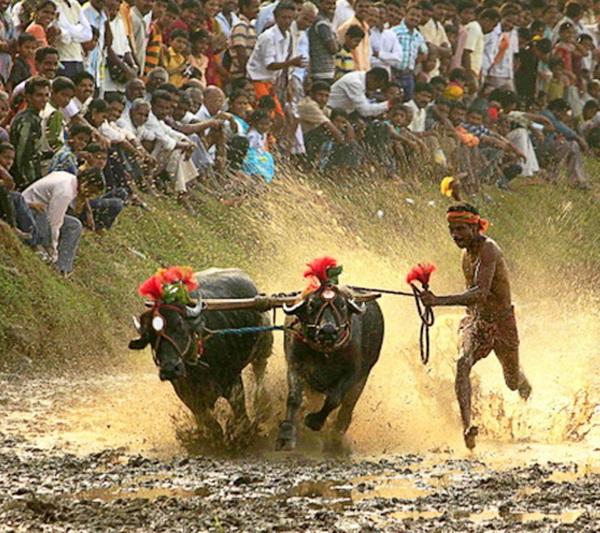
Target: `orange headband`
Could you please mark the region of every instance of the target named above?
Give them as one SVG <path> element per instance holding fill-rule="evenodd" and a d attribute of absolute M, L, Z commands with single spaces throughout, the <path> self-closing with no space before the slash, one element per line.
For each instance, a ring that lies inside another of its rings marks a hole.
<path fill-rule="evenodd" d="M 478 215 L 467 211 L 452 211 L 447 214 L 447 221 L 450 223 L 459 223 L 474 224 L 478 225 L 481 233 L 485 233 L 489 227 L 489 220 L 482 218 Z"/>

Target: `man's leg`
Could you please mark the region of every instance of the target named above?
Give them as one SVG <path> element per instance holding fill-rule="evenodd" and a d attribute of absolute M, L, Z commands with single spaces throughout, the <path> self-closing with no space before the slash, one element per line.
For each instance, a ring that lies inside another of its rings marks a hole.
<path fill-rule="evenodd" d="M 463 434 L 466 446 L 472 450 L 475 446 L 475 438 L 478 432 L 478 427 L 471 425 L 471 398 L 472 392 L 470 380 L 470 373 L 473 366 L 478 360 L 487 356 L 491 352 L 493 335 L 488 323 L 478 320 L 468 315 L 461 322 L 459 333 L 460 356 L 457 362 L 457 369 L 455 383 L 455 390 L 460 410 L 463 427 Z"/>
<path fill-rule="evenodd" d="M 60 234 L 58 244 L 58 254 L 57 267 L 60 272 L 68 273 L 73 270 L 73 265 L 78 246 L 82 231 L 82 223 L 76 218 L 69 215 L 65 215 L 63 224 L 60 230 Z"/>
<path fill-rule="evenodd" d="M 113 224 L 115 220 L 124 207 L 124 202 L 120 198 L 112 197 L 106 195 L 101 198 L 90 200 L 90 205 L 92 209 L 95 223 L 97 229 L 109 229 Z"/>

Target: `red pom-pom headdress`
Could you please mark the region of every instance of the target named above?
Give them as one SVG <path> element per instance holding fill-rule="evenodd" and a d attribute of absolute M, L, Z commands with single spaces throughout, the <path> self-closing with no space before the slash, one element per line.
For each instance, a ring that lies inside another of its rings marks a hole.
<path fill-rule="evenodd" d="M 169 294 L 170 303 L 185 299 L 189 301 L 189 292 L 196 290 L 198 288 L 198 284 L 194 277 L 193 269 L 191 267 L 173 266 L 166 269 L 160 269 L 152 276 L 143 282 L 138 288 L 138 293 L 142 296 L 147 297 L 153 301 L 157 302 L 164 299 L 166 289 Z M 182 301 L 179 303 L 187 303 L 187 301 Z"/>
<path fill-rule="evenodd" d="M 329 284 L 337 284 L 339 275 L 342 273 L 343 267 L 337 263 L 335 258 L 328 256 L 325 256 L 316 258 L 305 265 L 308 267 L 305 271 L 303 276 L 309 280 L 308 285 L 302 293 L 306 295 L 319 289 L 322 285 Z"/>
<path fill-rule="evenodd" d="M 422 264 L 420 263 L 416 266 L 412 267 L 408 274 L 406 279 L 407 283 L 411 284 L 416 281 L 420 282 L 423 287 L 427 287 L 432 273 L 436 270 L 436 266 L 432 263 L 428 263 Z"/>

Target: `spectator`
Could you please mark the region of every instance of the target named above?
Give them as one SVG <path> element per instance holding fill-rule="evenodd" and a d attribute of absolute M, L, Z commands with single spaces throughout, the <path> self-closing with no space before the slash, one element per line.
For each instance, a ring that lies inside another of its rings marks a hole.
<path fill-rule="evenodd" d="M 350 27 L 357 26 L 363 31 L 363 37 L 355 48 L 352 49 L 352 55 L 354 62 L 354 66 L 355 70 L 366 71 L 370 70 L 370 63 L 371 49 L 369 33 L 370 28 L 367 21 L 369 16 L 372 5 L 371 0 L 357 0 L 354 5 L 355 15 L 339 26 L 336 32 L 339 42 L 344 43 L 346 33 Z"/>
<path fill-rule="evenodd" d="M 449 59 L 452 54 L 452 49 L 443 25 L 446 15 L 446 0 L 432 0 L 430 12 L 423 10 L 423 18 L 427 18 L 427 21 L 419 27 L 419 31 L 425 40 L 430 54 L 433 52 L 436 56 L 433 67 L 429 72 L 430 78 L 440 75 L 440 60 L 444 60 Z"/>
<path fill-rule="evenodd" d="M 169 82 L 179 88 L 185 81 L 185 74 L 188 68 L 187 51 L 189 48 L 189 37 L 188 33 L 180 29 L 176 29 L 171 32 L 170 37 L 170 44 L 164 57 L 164 61 L 162 66 L 166 69 L 169 76 Z"/>
<path fill-rule="evenodd" d="M 238 7 L 238 2 L 235 0 L 224 0 L 222 6 L 221 11 L 215 16 L 216 20 L 219 25 L 222 34 L 229 40 L 234 26 L 238 23 L 239 19 L 236 11 Z"/>
<path fill-rule="evenodd" d="M 89 126 L 82 124 L 74 124 L 69 130 L 69 134 L 67 142 L 55 153 L 50 163 L 48 170 L 49 173 L 57 171 L 61 171 L 76 175 L 78 174 L 79 170 L 78 154 L 82 152 L 86 146 L 90 144 L 92 131 Z"/>
<path fill-rule="evenodd" d="M 415 81 L 415 70 L 418 64 L 425 59 L 428 49 L 424 38 L 417 28 L 421 17 L 421 10 L 416 4 L 408 8 L 404 19 L 394 30 L 402 51 L 402 59 L 400 60 L 398 69 L 393 72 L 394 80 L 402 86 L 404 94 L 405 100 L 411 100 L 413 96 Z"/>
<path fill-rule="evenodd" d="M 56 0 L 58 15 L 58 26 L 61 30 L 61 34 L 58 39 L 56 45 L 60 58 L 60 74 L 70 78 L 75 74 L 84 70 L 83 60 L 84 56 L 82 44 L 91 41 L 93 36 L 89 21 L 83 13 L 80 5 L 77 1 L 69 0 Z"/>
<path fill-rule="evenodd" d="M 108 16 L 108 22 L 106 26 L 106 67 L 102 87 L 104 92 L 124 92 L 125 83 L 137 76 L 137 68 L 132 51 L 126 28 L 126 21 L 123 14 L 119 9 L 121 4 L 120 0 L 106 0 L 106 9 Z"/>
<path fill-rule="evenodd" d="M 105 7 L 105 0 L 89 0 L 82 9 L 83 14 L 87 20 L 93 32 L 97 32 L 96 44 L 93 48 L 89 49 L 84 64 L 85 70 L 93 76 L 94 84 L 99 87 L 104 76 L 104 60 L 106 37 L 106 25 L 108 20 L 108 16 Z"/>
<path fill-rule="evenodd" d="M 350 72 L 357 70 L 353 52 L 363 39 L 365 34 L 362 28 L 356 25 L 350 27 L 345 31 L 343 44 L 335 57 L 335 80 L 339 79 L 344 75 Z"/>
<path fill-rule="evenodd" d="M 207 54 L 208 54 L 210 47 L 210 36 L 206 30 L 201 29 L 192 33 L 190 41 L 191 41 L 191 53 L 188 57 L 188 61 L 191 68 L 188 69 L 189 74 L 199 81 L 202 88 L 207 87 L 206 73 L 210 60 Z"/>
<path fill-rule="evenodd" d="M 231 58 L 231 62 L 230 75 L 232 80 L 241 79 L 245 78 L 246 74 L 246 66 L 249 58 L 256 44 L 256 31 L 252 25 L 251 21 L 255 19 L 258 12 L 258 0 L 239 0 L 239 12 L 237 22 L 233 24 L 230 36 L 230 45 L 229 50 Z"/>
<path fill-rule="evenodd" d="M 243 171 L 252 176 L 256 176 L 262 178 L 266 183 L 270 183 L 273 179 L 275 175 L 275 164 L 273 156 L 269 151 L 268 140 L 268 135 L 272 126 L 272 119 L 266 111 L 256 109 L 250 118 L 250 129 L 247 135 L 249 146 L 243 167 Z M 277 12 L 275 15 L 277 21 Z"/>
<path fill-rule="evenodd" d="M 517 12 L 513 6 L 507 5 L 502 11 L 500 23 L 487 36 L 488 41 L 484 49 L 483 72 L 485 86 L 489 88 L 506 88 L 514 91 L 514 57 L 519 52 L 518 36 L 515 27 Z"/>
<path fill-rule="evenodd" d="M 138 73 L 144 73 L 146 53 L 150 32 L 150 28 L 152 16 L 151 13 L 153 5 L 153 0 L 135 0 L 131 12 L 131 21 L 133 32 L 133 55 L 138 68 Z"/>
<path fill-rule="evenodd" d="M 60 29 L 56 26 L 57 12 L 57 8 L 55 3 L 51 0 L 42 0 L 36 7 L 34 13 L 34 19 L 26 29 L 26 32 L 32 35 L 36 38 L 39 47 L 46 47 L 55 43 L 61 33 Z"/>
<path fill-rule="evenodd" d="M 276 105 L 276 113 L 283 118 L 283 109 L 281 101 L 285 94 L 287 89 L 289 71 L 290 67 L 302 67 L 306 64 L 301 56 L 292 57 L 293 45 L 289 30 L 295 14 L 295 4 L 287 0 L 283 0 L 277 4 L 274 13 L 276 24 L 260 35 L 247 64 L 247 74 L 254 84 L 256 98 L 259 99 L 263 96 L 268 95 L 274 98 Z"/>
<path fill-rule="evenodd" d="M 149 30 L 149 34 L 144 62 L 143 75 L 146 80 L 151 71 L 160 65 L 163 49 L 163 36 L 168 29 L 172 26 L 179 15 L 180 11 L 176 3 L 171 0 L 156 0 L 152 9 L 152 19 Z"/>
<path fill-rule="evenodd" d="M 40 77 L 34 77 L 27 81 L 25 88 L 25 95 L 27 103 L 27 108 L 16 115 L 11 126 L 10 135 L 11 144 L 16 148 L 16 154 L 14 164 L 11 171 L 17 185 L 21 190 L 42 177 L 41 164 L 42 152 L 41 154 L 42 121 L 39 115 L 48 102 L 50 94 L 50 83 L 47 79 Z"/>
<path fill-rule="evenodd" d="M 38 46 L 36 37 L 28 33 L 22 33 L 17 40 L 18 51 L 11 70 L 7 84 L 8 88 L 12 88 L 36 74 L 35 63 L 34 59 L 36 50 Z"/>
<path fill-rule="evenodd" d="M 347 74 L 333 84 L 328 102 L 328 106 L 332 109 L 338 109 L 350 113 L 357 112 L 361 117 L 376 116 L 385 113 L 390 106 L 390 102 L 374 103 L 368 101 L 367 93 L 384 90 L 389 82 L 389 76 L 386 70 L 376 66 L 367 73 L 358 71 Z"/>
<path fill-rule="evenodd" d="M 308 30 L 310 57 L 310 72 L 313 80 L 323 80 L 331 84 L 334 80 L 335 72 L 334 58 L 339 50 L 339 45 L 333 29 L 332 20 L 336 4 L 335 0 L 322 0 L 319 4 L 319 13 L 315 22 Z"/>

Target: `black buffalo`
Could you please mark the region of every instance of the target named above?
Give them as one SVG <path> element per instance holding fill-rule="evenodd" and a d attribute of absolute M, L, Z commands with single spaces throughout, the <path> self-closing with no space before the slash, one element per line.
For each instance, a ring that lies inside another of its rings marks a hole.
<path fill-rule="evenodd" d="M 148 345 L 152 347 L 154 359 L 159 369 L 159 379 L 170 381 L 179 397 L 192 412 L 198 423 L 206 428 L 215 436 L 222 436 L 222 428 L 211 412 L 218 398 L 225 397 L 231 406 L 236 424 L 249 424 L 245 403 L 245 395 L 241 372 L 250 363 L 256 380 L 255 401 L 262 390 L 266 364 L 272 348 L 273 338 L 271 331 L 240 335 L 215 335 L 206 338 L 210 330 L 271 325 L 268 315 L 255 310 L 230 310 L 226 311 L 202 310 L 201 299 L 211 299 L 254 298 L 258 293 L 253 282 L 247 274 L 237 269 L 210 269 L 196 274 L 199 288 L 190 295 L 195 299 L 200 298 L 200 303 L 194 307 L 159 303 L 150 310 L 141 315 L 138 330 L 141 338 L 129 342 L 130 349 L 140 350 Z M 164 327 L 160 330 L 161 320 L 161 316 Z"/>
<path fill-rule="evenodd" d="M 374 301 L 358 304 L 349 289 L 327 284 L 290 307 L 284 306 L 284 311 L 289 317 L 287 321 L 292 330 L 285 333 L 285 351 L 287 363 L 288 393 L 286 417 L 279 427 L 276 449 L 292 450 L 296 444 L 296 419 L 303 400 L 303 386 L 307 385 L 312 389 L 325 395 L 323 406 L 319 411 L 307 414 L 304 420 L 305 425 L 315 431 L 321 430 L 332 410 L 340 407 L 333 427 L 336 440 L 342 438 L 350 424 L 354 408 L 362 392 L 372 368 L 378 360 L 384 333 L 384 320 L 378 303 Z"/>

